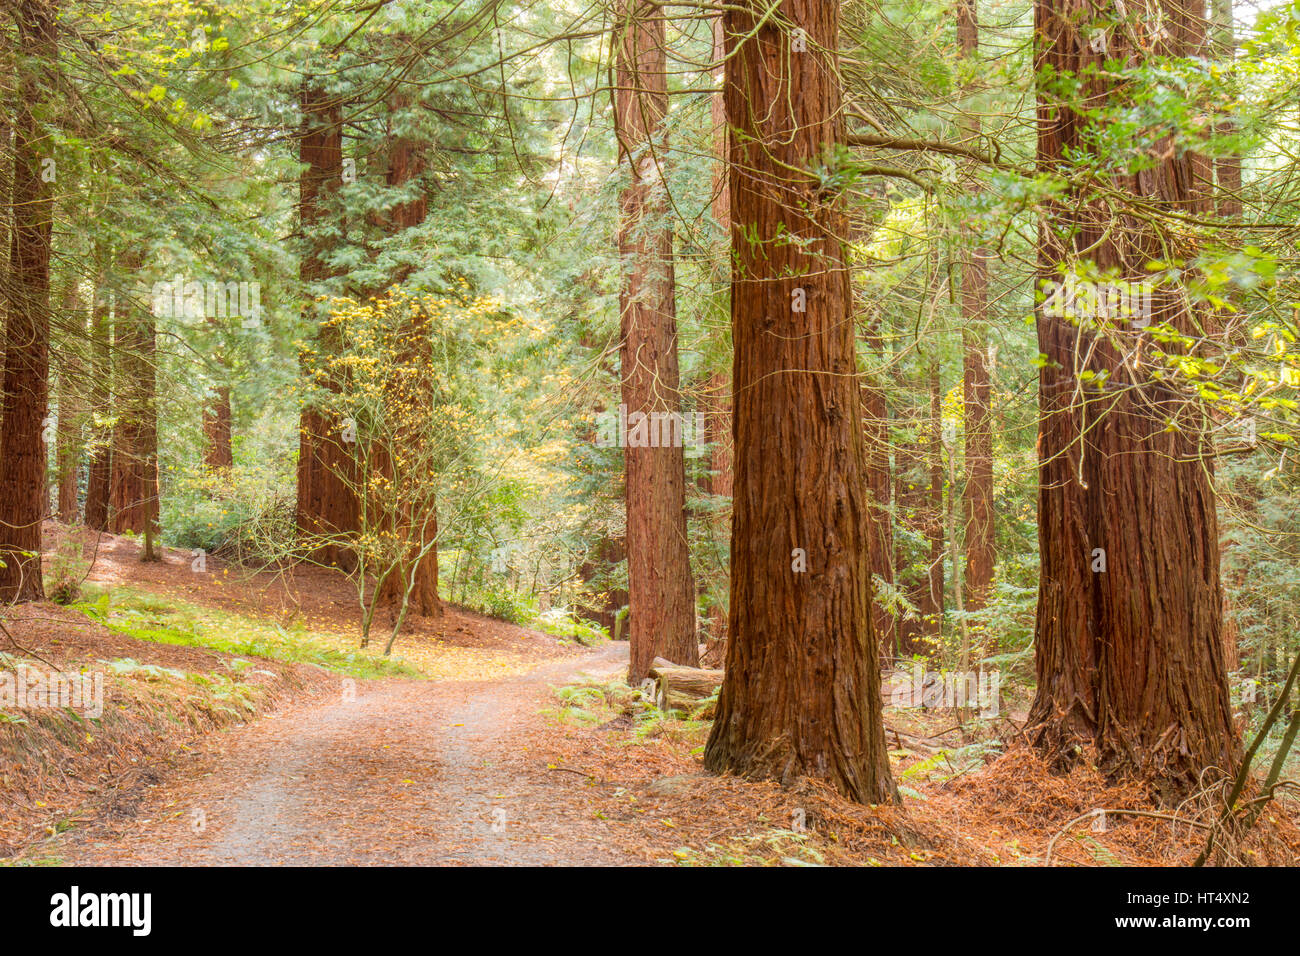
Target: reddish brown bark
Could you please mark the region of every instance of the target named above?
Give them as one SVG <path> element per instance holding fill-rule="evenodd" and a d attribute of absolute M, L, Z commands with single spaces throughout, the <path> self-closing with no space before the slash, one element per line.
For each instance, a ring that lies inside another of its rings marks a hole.
<path fill-rule="evenodd" d="M 662 121 L 667 111 L 667 89 L 664 11 L 650 0 L 631 0 L 622 4 L 615 28 L 617 89 L 615 103 L 620 162 L 626 182 L 620 192 L 619 250 L 624 266 L 624 282 L 620 297 L 622 398 L 630 426 L 637 415 L 673 416 L 681 413 L 672 234 L 664 179 Z M 625 444 L 630 660 L 629 678 L 634 684 L 645 678 L 655 656 L 693 667 L 698 661 L 695 588 L 690 563 L 685 504 L 685 463 L 681 441 L 639 446 L 635 432 L 619 437 Z M 665 438 L 664 430 L 650 426 L 656 438 Z"/>
<path fill-rule="evenodd" d="M 156 372 L 155 360 L 156 344 L 155 318 L 148 309 L 139 307 L 139 296 L 124 294 L 118 298 L 115 310 L 116 394 L 117 427 L 114 432 L 109 504 L 109 530 L 116 535 L 130 531 L 142 536 L 146 545 L 141 560 L 157 560 L 151 545 L 156 534 L 159 509 L 157 454 Z M 123 257 L 121 274 L 127 277 L 138 277 L 143 263 L 143 253 L 137 247 Z"/>
<path fill-rule="evenodd" d="M 848 230 L 843 197 L 823 194 L 809 168 L 844 139 L 837 55 L 839 7 L 819 0 L 782 0 L 771 16 L 767 2 L 745 0 L 727 6 L 726 111 L 735 134 L 729 151 L 733 234 L 732 320 L 735 355 L 734 399 L 735 479 L 729 640 L 724 683 L 704 758 L 707 769 L 788 781 L 804 776 L 822 779 L 853 800 L 876 803 L 896 799 L 884 743 L 877 651 L 871 620 L 868 554 L 868 507 L 862 473 L 864 451 L 849 284 L 844 245 Z"/>
<path fill-rule="evenodd" d="M 58 356 L 58 402 L 54 482 L 57 490 L 57 512 L 59 520 L 67 524 L 75 524 L 79 517 L 79 473 L 83 443 L 82 433 L 87 415 L 84 396 L 88 383 L 84 361 L 75 344 L 70 343 Z M 85 329 L 86 323 L 74 280 L 68 287 L 63 298 L 65 321 L 69 329 Z"/>
<path fill-rule="evenodd" d="M 112 368 L 111 317 L 102 267 L 96 287 L 91 319 L 91 364 L 93 376 L 90 388 L 90 401 L 93 414 L 104 418 L 110 415 Z M 112 467 L 111 463 L 112 445 L 111 430 L 95 427 L 91 434 L 92 445 L 88 470 L 85 510 L 85 523 L 88 528 L 99 531 L 107 530 Z"/>
<path fill-rule="evenodd" d="M 719 372 L 710 376 L 706 383 L 706 405 L 709 410 L 706 414 L 704 438 L 710 446 L 709 472 L 707 488 L 710 494 L 722 497 L 732 496 L 734 482 L 732 466 L 730 377 L 727 373 Z"/>
<path fill-rule="evenodd" d="M 717 14 L 711 20 L 713 77 L 717 88 L 710 100 L 714 155 L 717 161 L 714 168 L 712 209 L 715 220 L 724 236 L 729 240 L 731 229 L 731 216 L 727 161 L 729 153 L 730 133 L 726 109 L 725 82 L 725 27 L 722 14 Z"/>
<path fill-rule="evenodd" d="M 963 493 L 965 557 L 962 590 L 965 611 L 977 611 L 986 606 L 995 566 L 993 494 L 993 446 L 990 375 L 987 360 L 988 338 L 987 311 L 988 274 L 986 264 L 989 253 L 977 236 L 967 232 L 962 241 L 961 298 L 963 321 L 963 383 L 965 483 Z M 963 56 L 972 57 L 978 52 L 978 24 L 975 0 L 959 0 L 957 9 L 959 41 Z M 977 145 L 981 124 L 979 113 L 964 112 L 961 123 L 963 139 Z"/>
<path fill-rule="evenodd" d="M 204 465 L 215 472 L 233 467 L 231 388 L 225 385 L 216 387 L 214 396 L 204 408 L 203 421 L 203 429 L 205 438 L 204 451 Z"/>
<path fill-rule="evenodd" d="M 355 460 L 345 438 L 345 426 L 309 403 L 301 412 L 299 457 L 297 473 L 297 526 L 314 543 L 310 557 L 314 562 L 347 570 L 355 567 L 355 555 L 340 538 L 356 530 L 358 510 L 355 488 Z M 323 258 L 329 243 L 312 232 L 328 218 L 338 215 L 336 195 L 341 186 L 343 173 L 342 138 L 342 105 L 337 99 L 305 81 L 299 95 L 303 123 L 299 138 L 299 159 L 304 165 L 299 184 L 299 225 L 308 248 L 300 260 L 299 277 L 306 289 L 332 274 Z M 322 327 L 317 338 L 317 351 L 323 355 L 335 354 L 339 347 L 336 330 Z M 314 301 L 304 306 L 308 324 L 315 324 L 318 312 Z M 323 382 L 325 388 L 342 389 L 343 382 Z M 311 374 L 304 357 L 304 376 Z"/>
<path fill-rule="evenodd" d="M 1217 157 L 1214 162 L 1215 186 L 1215 207 L 1218 215 L 1228 219 L 1240 220 L 1243 210 L 1241 194 L 1242 184 L 1242 157 L 1234 152 Z M 1211 0 L 1211 54 L 1215 60 L 1231 62 L 1235 49 L 1232 0 Z M 1239 639 L 1240 635 L 1236 620 L 1236 612 L 1226 587 L 1223 602 L 1225 663 L 1229 671 L 1235 671 L 1240 667 Z M 1231 488 L 1221 489 L 1221 494 L 1230 507 L 1243 511 L 1251 509 L 1250 501 L 1233 493 Z M 1216 124 L 1216 133 L 1221 136 L 1231 135 L 1237 128 L 1236 119 L 1230 116 Z M 1227 311 L 1218 329 L 1235 331 L 1232 311 Z M 1221 560 L 1227 544 L 1221 541 L 1220 552 Z"/>
<path fill-rule="evenodd" d="M 1237 757 L 1222 643 L 1222 602 L 1211 454 L 1202 412 L 1148 372 L 1143 332 L 1122 321 L 1108 323 L 1105 336 L 1039 309 L 1037 338 L 1048 363 L 1041 370 L 1039 537 L 1042 562 L 1036 632 L 1037 691 L 1028 722 L 1032 740 L 1062 765 L 1077 758 L 1079 742 L 1095 742 L 1105 771 L 1159 778 L 1169 795 L 1187 791 L 1206 767 L 1231 768 Z M 1040 223 L 1041 279 L 1059 280 L 1058 265 L 1085 258 L 1130 280 L 1145 279 L 1147 262 L 1171 255 L 1162 238 L 1192 252 L 1180 238 L 1156 236 L 1149 219 L 1132 217 L 1069 193 Z M 1113 7 L 1098 0 L 1038 0 L 1035 8 L 1037 65 L 1078 74 L 1102 61 L 1089 42 L 1089 31 L 1113 18 Z M 1171 147 L 1149 169 L 1112 179 L 1113 188 L 1174 210 L 1199 211 L 1206 166 L 1204 158 Z M 1040 90 L 1038 159 L 1044 173 L 1057 172 L 1068 154 L 1086 150 L 1087 117 L 1056 98 L 1051 87 Z M 1144 50 L 1182 56 L 1201 47 L 1204 23 L 1184 0 L 1162 0 L 1166 38 L 1146 37 Z M 1196 320 L 1175 288 L 1154 292 L 1152 324 L 1167 321 L 1184 334 L 1196 336 Z M 1082 82 L 1092 107 L 1124 94 L 1100 68 Z M 1146 54 L 1132 45 L 1130 32 L 1111 30 L 1107 56 L 1134 63 Z M 1110 375 L 1105 385 L 1081 387 L 1075 369 Z M 1121 350 L 1136 350 L 1135 358 L 1123 362 Z"/>
<path fill-rule="evenodd" d="M 715 259 L 721 266 L 717 279 L 719 295 L 725 295 L 729 279 L 725 267 L 728 263 L 731 225 L 727 165 L 729 134 L 727 123 L 723 82 L 725 47 L 722 16 L 712 18 L 714 77 L 717 89 L 711 96 L 711 116 L 714 134 L 714 150 L 716 161 L 713 182 L 713 216 L 724 239 L 724 245 Z M 730 499 L 734 486 L 731 439 L 731 371 L 729 367 L 710 376 L 706 385 L 706 438 L 710 449 L 709 472 L 706 489 L 713 495 Z M 726 639 L 727 610 L 719 601 L 710 611 L 710 633 L 715 641 Z M 720 545 L 729 534 L 730 516 L 729 510 L 718 515 L 714 522 L 713 530 Z M 709 653 L 721 654 L 721 645 L 714 645 Z"/>
<path fill-rule="evenodd" d="M 865 449 L 864 472 L 870 512 L 869 562 L 873 580 L 877 578 L 892 588 L 895 579 L 894 568 L 895 563 L 892 508 L 893 490 L 889 411 L 886 393 L 878 369 L 868 373 L 861 388 Z M 872 616 L 883 663 L 893 659 L 898 650 L 896 618 L 878 597 L 873 583 L 872 596 Z M 884 363 L 884 344 L 877 327 L 878 319 L 866 335 L 867 342 L 878 363 Z"/>
<path fill-rule="evenodd" d="M 403 538 L 410 541 L 410 556 L 382 584 L 379 600 L 391 605 L 399 605 L 409 588 L 408 611 L 423 617 L 440 616 L 443 610 L 438 593 L 437 511 L 430 501 L 428 508 L 408 506 L 398 518 Z M 392 136 L 392 118 L 410 107 L 409 97 L 396 95 L 390 99 L 390 143 L 386 179 L 389 187 L 402 188 L 421 175 L 425 167 L 423 144 L 408 136 Z M 395 206 L 388 217 L 387 228 L 394 235 L 419 225 L 427 217 L 427 199 L 421 191 L 418 196 Z M 428 328 L 413 325 L 401 331 L 406 344 L 398 353 L 402 362 L 416 362 L 427 354 Z M 426 439 L 418 434 L 405 434 L 399 437 L 400 442 L 418 443 Z M 410 270 L 405 269 L 393 278 L 393 282 L 401 283 Z M 377 463 L 382 471 L 387 467 L 388 456 L 384 454 Z"/>
<path fill-rule="evenodd" d="M 110 311 L 102 271 L 97 285 L 91 319 L 91 359 L 93 375 L 90 387 L 90 401 L 92 413 L 105 418 L 110 413 L 112 372 Z M 88 528 L 99 531 L 107 530 L 112 467 L 111 463 L 112 445 L 111 433 L 106 429 L 95 428 L 92 433 L 92 447 L 88 471 L 85 511 L 85 523 Z"/>
<path fill-rule="evenodd" d="M 925 531 L 929 547 L 924 602 L 920 607 L 926 633 L 937 639 L 940 633 L 945 606 L 945 565 L 946 538 L 944 526 L 944 452 L 942 438 L 942 392 L 938 360 L 932 360 L 928 371 L 930 436 L 928 444 L 928 497 L 925 520 Z"/>
<path fill-rule="evenodd" d="M 48 410 L 49 341 L 49 275 L 53 208 L 52 185 L 42 179 L 42 161 L 52 155 L 52 142 L 36 118 L 54 88 L 57 66 L 56 5 L 48 0 L 18 0 L 15 11 L 23 60 L 18 76 L 18 92 L 14 124 L 13 223 L 11 235 L 9 273 L 4 284 L 8 309 L 3 380 L 3 428 L 0 434 L 0 564 L 0 601 L 40 600 L 44 597 L 40 556 L 42 522 L 49 510 L 46 471 L 45 421 Z"/>
<path fill-rule="evenodd" d="M 963 388 L 966 480 L 963 495 L 965 554 L 963 587 L 966 611 L 977 611 L 986 606 L 993 579 L 996 557 L 994 541 L 993 472 L 993 443 L 990 376 L 987 360 L 987 340 L 978 328 L 964 333 Z M 975 303 L 967 299 L 968 308 L 975 309 Z M 972 284 L 982 284 L 982 280 L 972 279 Z M 973 269 L 968 259 L 967 270 Z M 979 308 L 983 309 L 982 294 Z"/>

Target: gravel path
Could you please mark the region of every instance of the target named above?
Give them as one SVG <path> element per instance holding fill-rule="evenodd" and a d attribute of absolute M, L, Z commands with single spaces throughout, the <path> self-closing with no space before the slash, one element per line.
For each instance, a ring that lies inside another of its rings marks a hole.
<path fill-rule="evenodd" d="M 132 820 L 69 831 L 45 851 L 72 865 L 430 865 L 568 865 L 636 863 L 613 848 L 605 823 L 588 808 L 584 776 L 550 769 L 536 742 L 554 729 L 539 711 L 549 705 L 546 685 L 571 681 L 579 672 L 605 678 L 626 668 L 626 644 L 614 644 L 575 658 L 545 664 L 521 677 L 479 682 L 373 681 L 356 685 L 354 698 L 307 702 L 206 740 L 169 779 L 149 790 Z"/>

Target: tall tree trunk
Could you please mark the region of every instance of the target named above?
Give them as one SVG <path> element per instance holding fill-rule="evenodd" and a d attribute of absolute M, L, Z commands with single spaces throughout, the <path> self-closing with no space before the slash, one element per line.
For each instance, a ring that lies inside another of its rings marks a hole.
<path fill-rule="evenodd" d="M 120 292 L 115 309 L 115 349 L 117 356 L 117 405 L 118 419 L 112 458 L 109 530 L 115 534 L 133 532 L 142 536 L 145 547 L 141 560 L 150 561 L 158 559 L 152 548 L 157 529 L 159 497 L 157 459 L 156 376 L 156 340 L 155 319 L 137 288 Z M 143 252 L 138 246 L 123 257 L 122 276 L 138 277 L 143 264 Z"/>
<path fill-rule="evenodd" d="M 1036 631 L 1037 691 L 1028 722 L 1032 741 L 1064 765 L 1077 758 L 1079 741 L 1094 741 L 1106 773 L 1159 778 L 1167 796 L 1193 789 L 1205 767 L 1231 768 L 1237 756 L 1223 654 L 1219 555 L 1210 448 L 1203 412 L 1149 373 L 1142 330 L 1122 319 L 1106 325 L 1104 336 L 1040 309 L 1037 324 L 1040 351 L 1048 358 L 1040 372 L 1039 517 L 1041 569 Z M 1043 281 L 1060 281 L 1058 267 L 1085 259 L 1132 282 L 1146 279 L 1148 262 L 1171 255 L 1162 238 L 1183 246 L 1174 255 L 1192 253 L 1180 239 L 1156 235 L 1148 218 L 1130 215 L 1067 192 L 1040 223 L 1040 268 Z M 1098 106 L 1119 94 L 1089 37 L 1113 18 L 1113 8 L 1100 0 L 1037 0 L 1035 11 L 1038 76 L 1048 69 L 1080 75 L 1085 101 Z M 1169 145 L 1149 169 L 1111 181 L 1114 189 L 1172 209 L 1195 212 L 1203 205 L 1204 159 Z M 1055 174 L 1073 153 L 1089 150 L 1087 118 L 1047 86 L 1039 92 L 1038 162 L 1045 175 Z M 1186 0 L 1160 0 L 1168 38 L 1148 37 L 1145 45 L 1155 55 L 1186 55 L 1201 48 L 1204 23 Z M 1166 320 L 1183 335 L 1197 336 L 1196 322 L 1178 289 L 1157 288 L 1153 294 L 1152 325 Z M 1144 56 L 1126 31 L 1109 30 L 1106 57 L 1136 63 Z M 1102 385 L 1085 385 L 1075 376 L 1082 371 L 1109 376 Z"/>
<path fill-rule="evenodd" d="M 709 477 L 707 488 L 710 494 L 722 497 L 730 497 L 733 489 L 733 483 L 730 417 L 731 416 L 730 379 L 726 373 L 718 372 L 710 376 L 706 384 L 709 411 L 705 421 L 705 440 L 710 444 Z"/>
<path fill-rule="evenodd" d="M 91 321 L 91 356 L 92 378 L 90 386 L 91 415 L 106 418 L 111 414 L 111 383 L 113 376 L 110 310 L 104 264 L 101 260 L 94 293 Z M 85 523 L 88 528 L 98 531 L 107 531 L 112 468 L 112 438 L 110 430 L 92 427 L 92 447 L 88 471 L 85 510 Z"/>
<path fill-rule="evenodd" d="M 698 661 L 695 588 L 691 571 L 685 505 L 685 463 L 679 428 L 659 428 L 656 423 L 680 417 L 681 410 L 672 239 L 664 165 L 663 121 L 668 109 L 664 10 L 649 0 L 628 0 L 620 5 L 616 31 L 616 127 L 625 183 L 620 194 L 619 250 L 624 266 L 624 283 L 620 298 L 622 398 L 631 430 L 620 437 L 625 443 L 630 659 L 629 681 L 635 683 L 645 678 L 655 655 L 693 667 Z"/>
<path fill-rule="evenodd" d="M 995 563 L 993 496 L 993 448 L 990 375 L 987 360 L 988 339 L 987 308 L 988 273 L 986 263 L 990 255 L 977 236 L 967 231 L 962 240 L 961 297 L 963 320 L 963 392 L 965 455 L 965 481 L 963 500 L 965 551 L 963 598 L 965 610 L 978 611 L 987 605 Z M 978 49 L 978 24 L 975 0 L 958 0 L 958 34 L 963 57 L 975 57 Z M 962 114 L 962 138 L 977 147 L 981 124 L 980 115 L 971 110 Z"/>
<path fill-rule="evenodd" d="M 88 382 L 78 342 L 72 341 L 60 356 L 58 380 L 58 405 L 56 443 L 56 465 L 57 511 L 59 520 L 67 524 L 75 524 L 79 516 L 79 477 L 84 427 L 88 416 L 83 397 Z M 86 325 L 74 277 L 64 297 L 64 311 L 69 329 L 84 330 Z"/>
<path fill-rule="evenodd" d="M 871 574 L 892 588 L 895 580 L 892 499 L 893 499 L 889 411 L 885 388 L 878 379 L 880 373 L 869 373 L 862 387 L 865 458 L 864 466 L 870 513 L 869 536 L 869 561 Z M 877 599 L 873 588 L 872 614 L 874 627 L 883 661 L 892 660 L 898 652 L 895 615 Z M 884 360 L 884 343 L 878 331 L 877 318 L 867 336 L 867 343 L 883 366 Z"/>
<path fill-rule="evenodd" d="M 928 495 L 925 530 L 929 546 L 927 570 L 927 589 L 922 613 L 925 632 L 937 642 L 941 633 L 945 606 L 945 572 L 946 538 L 944 526 L 944 454 L 942 438 L 942 395 L 939 362 L 932 358 L 928 370 L 930 438 L 928 445 Z"/>
<path fill-rule="evenodd" d="M 804 775 L 824 780 L 851 799 L 869 803 L 896 800 L 884 739 L 876 642 L 871 621 L 868 514 L 862 471 L 864 454 L 850 287 L 844 247 L 848 229 L 843 196 L 823 194 L 809 167 L 845 142 L 837 53 L 840 8 L 817 0 L 781 0 L 773 16 L 764 0 L 742 0 L 727 7 L 726 109 L 732 129 L 730 181 L 733 228 L 733 289 L 735 483 L 729 640 L 725 678 L 703 761 L 708 769 L 787 781 Z"/>
<path fill-rule="evenodd" d="M 212 364 L 218 378 L 218 383 L 202 407 L 202 428 L 204 436 L 203 453 L 204 466 L 209 472 L 216 473 L 227 471 L 233 467 L 233 413 L 230 363 L 221 341 L 223 336 L 222 323 L 219 316 L 209 315 L 206 320 L 209 329 L 217 345 Z"/>
<path fill-rule="evenodd" d="M 1243 211 L 1241 195 L 1242 183 L 1242 158 L 1238 153 L 1218 156 L 1214 162 L 1215 184 L 1215 207 L 1218 215 L 1226 219 L 1240 220 Z M 1232 0 L 1211 0 L 1210 54 L 1214 60 L 1231 63 L 1235 55 L 1235 42 Z M 1235 672 L 1240 666 L 1239 640 L 1240 636 L 1235 610 L 1229 591 L 1225 587 L 1223 601 L 1225 662 L 1228 669 Z M 1239 511 L 1249 510 L 1251 506 L 1247 500 L 1233 493 L 1231 487 L 1220 487 L 1221 501 Z M 1225 309 L 1222 318 L 1221 330 L 1230 335 L 1240 334 L 1240 324 L 1233 309 Z M 1232 135 L 1238 126 L 1236 119 L 1230 114 L 1216 123 L 1216 133 L 1221 136 Z M 1222 559 L 1227 542 L 1221 542 L 1220 553 Z"/>
<path fill-rule="evenodd" d="M 1241 190 L 1242 186 L 1242 160 L 1239 154 L 1230 154 L 1216 159 L 1214 163 L 1215 178 L 1217 186 L 1217 211 L 1220 216 L 1230 219 L 1239 219 L 1242 214 Z M 1235 56 L 1236 45 L 1234 31 L 1233 6 L 1232 0 L 1210 0 L 1211 12 L 1210 51 L 1213 59 L 1231 63 Z M 1237 120 L 1229 115 L 1216 124 L 1216 133 L 1221 136 L 1230 135 L 1237 130 Z M 1233 97 L 1229 96 L 1227 101 L 1232 102 Z"/>
<path fill-rule="evenodd" d="M 408 507 L 399 519 L 403 525 L 402 537 L 411 541 L 411 556 L 384 582 L 378 599 L 390 605 L 400 605 L 409 584 L 409 611 L 423 617 L 440 617 L 443 611 L 438 592 L 438 555 L 436 543 L 438 528 L 436 507 L 430 503 L 427 513 L 418 514 Z M 386 184 L 391 188 L 401 188 L 418 178 L 425 168 L 424 146 L 411 137 L 393 135 L 391 118 L 410 108 L 410 98 L 404 95 L 394 95 L 390 101 L 390 143 Z M 387 225 L 390 232 L 395 235 L 421 224 L 427 216 L 427 199 L 422 191 L 416 198 L 397 204 L 390 213 Z M 428 328 L 411 327 L 402 331 L 409 346 L 401 352 L 402 361 L 422 361 L 427 351 Z M 410 434 L 401 436 L 400 442 L 414 444 L 425 440 L 425 436 Z M 404 282 L 408 269 L 392 278 L 395 283 Z"/>
<path fill-rule="evenodd" d="M 233 467 L 231 389 L 229 385 L 219 385 L 203 410 L 204 454 L 204 466 L 212 471 L 223 471 Z"/>
<path fill-rule="evenodd" d="M 712 214 L 726 242 L 718 259 L 721 266 L 716 274 L 720 294 L 724 297 L 729 290 L 729 255 L 731 219 L 727 169 L 729 134 L 724 93 L 722 89 L 725 51 L 723 19 L 720 14 L 712 17 L 714 76 L 719 88 L 711 97 L 711 118 L 714 134 L 714 154 L 716 159 L 713 180 Z M 730 369 L 713 374 L 708 380 L 709 412 L 706 422 L 707 438 L 711 448 L 709 493 L 729 498 L 733 490 L 731 435 Z"/>
<path fill-rule="evenodd" d="M 350 570 L 355 566 L 355 555 L 338 537 L 355 531 L 359 508 L 354 488 L 355 460 L 343 437 L 344 425 L 309 404 L 302 409 L 300 427 L 300 450 L 297 473 L 297 524 L 300 531 L 317 541 L 310 558 L 320 564 Z M 343 182 L 342 106 L 338 99 L 305 80 L 299 94 L 303 125 L 299 137 L 299 160 L 305 167 L 299 178 L 299 228 L 307 247 L 300 260 L 299 275 L 306 296 L 311 297 L 313 285 L 332 275 L 323 258 L 329 243 L 312 232 L 328 217 L 338 215 L 336 196 Z M 339 349 L 337 331 L 322 327 L 318 334 L 318 352 L 329 355 Z M 308 325 L 317 324 L 317 303 L 309 301 L 304 310 Z M 328 382 L 326 388 L 341 389 L 344 383 Z"/>
<path fill-rule="evenodd" d="M 719 264 L 716 280 L 718 297 L 723 301 L 729 292 L 729 254 L 731 223 L 727 165 L 729 137 L 723 88 L 725 48 L 723 17 L 720 13 L 712 18 L 714 80 L 718 89 L 711 95 L 711 116 L 714 134 L 715 164 L 712 211 L 724 243 L 714 261 Z M 706 438 L 710 448 L 709 475 L 707 489 L 711 495 L 730 499 L 734 490 L 731 438 L 731 416 L 730 367 L 711 374 L 707 382 Z M 726 639 L 727 609 L 719 602 L 710 610 L 711 634 L 716 639 Z M 713 530 L 720 550 L 730 533 L 730 508 L 715 518 Z"/>
<path fill-rule="evenodd" d="M 48 409 L 49 337 L 50 332 L 49 277 L 53 207 L 52 186 L 43 178 L 43 160 L 51 158 L 53 142 L 38 124 L 37 112 L 49 101 L 57 82 L 56 5 L 50 0 L 18 0 L 15 9 L 22 60 L 17 81 L 19 92 L 14 122 L 13 221 L 10 249 L 10 269 L 5 286 L 8 309 L 3 386 L 3 430 L 0 434 L 0 564 L 0 601 L 40 600 L 44 597 L 41 565 L 42 523 L 49 510 L 46 471 L 45 421 Z"/>

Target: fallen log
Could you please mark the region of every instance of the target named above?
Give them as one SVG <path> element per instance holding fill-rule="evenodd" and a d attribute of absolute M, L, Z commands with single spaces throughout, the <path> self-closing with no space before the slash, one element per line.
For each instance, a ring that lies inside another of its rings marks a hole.
<path fill-rule="evenodd" d="M 690 713 L 698 709 L 699 702 L 715 695 L 722 683 L 724 671 L 720 669 L 693 668 L 676 665 L 661 658 L 655 658 L 648 675 L 655 683 L 655 700 L 661 710 L 678 709 Z M 700 715 L 706 719 L 711 718 L 714 707 L 710 706 Z"/>

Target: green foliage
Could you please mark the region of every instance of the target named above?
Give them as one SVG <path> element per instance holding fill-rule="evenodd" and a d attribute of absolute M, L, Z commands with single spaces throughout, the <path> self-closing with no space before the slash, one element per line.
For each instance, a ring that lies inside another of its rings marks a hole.
<path fill-rule="evenodd" d="M 57 108 L 43 117 L 59 173 L 52 276 L 54 381 L 109 385 L 97 408 L 63 408 L 85 453 L 110 446 L 121 421 L 121 373 L 96 368 L 92 305 L 110 302 L 117 324 L 171 277 L 258 281 L 265 314 L 252 326 L 233 316 L 155 315 L 162 541 L 249 568 L 280 567 L 308 550 L 293 513 L 301 410 L 311 405 L 355 422 L 363 464 L 376 446 L 408 439 L 419 478 L 380 494 L 381 469 L 365 471 L 363 500 L 379 503 L 348 543 L 370 559 L 355 578 L 363 604 L 376 574 L 399 564 L 411 537 L 392 530 L 403 511 L 438 509 L 439 582 L 448 601 L 589 645 L 604 637 L 586 618 L 625 606 L 623 451 L 594 443 L 596 416 L 618 407 L 620 374 L 619 188 L 626 182 L 610 120 L 607 10 L 566 0 L 521 3 L 487 26 L 497 7 L 428 0 L 344 9 L 323 0 L 295 3 L 70 2 Z M 944 595 L 931 646 L 936 665 L 953 666 L 968 642 L 977 658 L 1028 685 L 1038 584 L 1037 496 L 1038 238 L 1045 211 L 1073 185 L 1092 183 L 1102 204 L 1119 204 L 1115 177 L 1150 169 L 1159 155 L 1246 156 L 1242 222 L 1222 229 L 1208 213 L 1171 216 L 1140 203 L 1125 214 L 1154 217 L 1196 251 L 1185 261 L 1152 250 L 1148 273 L 1234 334 L 1200 341 L 1156 324 L 1148 362 L 1171 392 L 1209 416 L 1219 440 L 1231 421 L 1252 419 L 1256 441 L 1219 443 L 1223 576 L 1241 653 L 1234 694 L 1250 679 L 1267 700 L 1300 643 L 1296 455 L 1300 394 L 1294 129 L 1300 6 L 1282 3 L 1239 25 L 1237 55 L 1114 61 L 1075 75 L 1035 67 L 1031 4 L 981 6 L 979 50 L 962 56 L 950 7 L 918 0 L 845 1 L 840 38 L 848 131 L 946 144 L 945 149 L 834 148 L 813 163 L 821 195 L 845 203 L 860 381 L 886 395 L 893 581 L 876 576 L 875 600 L 898 619 L 919 617 L 920 581 L 934 562 L 935 515 L 913 494 L 937 478 Z M 729 229 L 714 219 L 717 131 L 712 128 L 711 11 L 673 8 L 665 131 L 682 386 L 686 410 L 708 409 L 731 372 Z M 957 611 L 964 571 L 967 411 L 961 382 L 972 340 L 991 364 L 996 577 L 986 608 Z M 689 545 L 703 631 L 712 638 L 729 605 L 729 499 L 707 493 L 712 448 L 688 448 Z M 303 80 L 343 103 L 345 176 L 319 195 L 319 215 L 299 221 Z M 1038 92 L 1058 95 L 1096 120 L 1063 170 L 1035 166 Z M 217 472 L 204 466 L 204 413 L 221 387 L 231 388 L 234 467 Z M 84 557 L 64 540 L 53 551 L 47 590 L 54 601 L 77 602 Z M 972 319 L 960 294 L 967 252 L 986 249 L 987 306 Z M 209 626 L 150 627 L 125 606 L 119 624 L 163 640 L 221 641 Z M 298 632 L 283 635 L 244 620 L 238 645 L 293 655 Z M 395 141 L 411 145 L 421 159 L 405 180 L 389 168 Z M 395 401 L 399 380 L 423 376 L 423 402 Z M 410 353 L 403 328 L 419 310 L 432 324 Z M 422 201 L 423 220 L 397 229 L 395 212 Z M 1117 95 L 1081 102 L 1105 71 Z M 1106 377 L 1081 369 L 1080 392 L 1099 395 Z M 88 397 L 51 390 L 56 405 Z M 317 252 L 322 269 L 301 268 Z"/>
<path fill-rule="evenodd" d="M 292 540 L 294 532 L 294 491 L 291 477 L 258 463 L 242 464 L 238 462 L 233 470 L 192 469 L 172 475 L 169 494 L 164 497 L 162 520 L 165 543 L 187 550 L 199 549 L 249 567 L 262 567 L 273 562 L 279 548 L 268 547 L 268 542 Z"/>
<path fill-rule="evenodd" d="M 595 646 L 608 640 L 608 636 L 603 629 L 592 625 L 576 617 L 568 609 L 554 608 L 536 615 L 530 625 L 538 630 L 563 638 L 570 638 L 587 647 Z"/>
<path fill-rule="evenodd" d="M 85 555 L 85 535 L 75 531 L 60 531 L 55 550 L 44 576 L 46 595 L 54 603 L 62 605 L 72 604 L 81 596 L 83 584 L 91 567 L 91 562 Z"/>
<path fill-rule="evenodd" d="M 420 678 L 419 671 L 399 662 L 370 655 L 340 651 L 320 634 L 298 624 L 288 631 L 279 625 L 222 610 L 190 604 L 171 597 L 156 596 L 131 588 L 117 587 L 110 589 L 88 588 L 87 598 L 72 606 L 93 620 L 114 631 L 136 639 L 167 644 L 204 647 L 232 654 L 256 656 L 292 663 L 307 663 L 355 678 L 388 677 Z"/>

